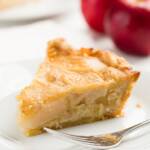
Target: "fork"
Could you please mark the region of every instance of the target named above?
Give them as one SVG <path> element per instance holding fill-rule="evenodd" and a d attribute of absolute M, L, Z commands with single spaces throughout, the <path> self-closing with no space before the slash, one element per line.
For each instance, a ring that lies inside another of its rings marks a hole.
<path fill-rule="evenodd" d="M 45 127 L 44 130 L 48 133 L 52 134 L 53 136 L 63 138 L 65 140 L 67 140 L 77 144 L 81 145 L 85 147 L 89 147 L 98 149 L 102 149 L 102 150 L 106 149 L 110 149 L 116 147 L 121 144 L 121 143 L 126 135 L 130 134 L 134 131 L 135 131 L 140 128 L 148 124 L 150 124 L 150 119 L 147 120 L 142 122 L 138 124 L 134 125 L 130 127 L 116 132 L 99 135 L 93 136 L 85 136 L 69 134 L 64 132 L 60 132 L 55 130 L 50 129 Z"/>

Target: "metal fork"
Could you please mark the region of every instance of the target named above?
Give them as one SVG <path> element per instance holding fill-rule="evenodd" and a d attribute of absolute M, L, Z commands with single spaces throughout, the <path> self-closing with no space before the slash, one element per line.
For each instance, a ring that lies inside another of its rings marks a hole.
<path fill-rule="evenodd" d="M 45 131 L 53 135 L 53 136 L 63 138 L 64 140 L 68 140 L 72 142 L 83 146 L 88 147 L 99 149 L 110 149 L 118 146 L 123 140 L 126 135 L 130 134 L 134 131 L 135 131 L 140 128 L 148 124 L 150 124 L 150 119 L 145 121 L 144 121 L 140 123 L 130 127 L 116 132 L 105 134 L 94 136 L 83 136 L 70 134 L 54 130 L 48 128 L 44 128 Z"/>

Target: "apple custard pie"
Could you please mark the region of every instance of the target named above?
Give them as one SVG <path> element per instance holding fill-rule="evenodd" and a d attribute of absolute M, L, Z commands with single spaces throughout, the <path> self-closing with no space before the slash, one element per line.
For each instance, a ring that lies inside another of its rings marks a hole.
<path fill-rule="evenodd" d="M 30 135 L 28 136 L 39 134 L 43 132 L 42 128 L 46 127 L 54 129 L 58 129 L 75 125 L 97 121 L 120 116 L 122 114 L 122 110 L 131 92 L 132 88 L 137 80 L 139 76 L 139 72 L 133 71 L 130 65 L 122 58 L 108 51 L 103 51 L 98 49 L 86 48 L 82 48 L 78 50 L 74 49 L 63 39 L 56 39 L 49 42 L 47 52 L 46 58 L 40 66 L 32 82 L 21 91 L 17 98 L 19 101 L 19 122 L 26 135 Z"/>

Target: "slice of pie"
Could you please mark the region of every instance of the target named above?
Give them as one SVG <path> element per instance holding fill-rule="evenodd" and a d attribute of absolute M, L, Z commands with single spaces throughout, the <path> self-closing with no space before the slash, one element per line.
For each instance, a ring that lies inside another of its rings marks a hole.
<path fill-rule="evenodd" d="M 42 128 L 45 127 L 56 129 L 58 129 L 70 126 L 97 121 L 120 116 L 122 114 L 122 110 L 131 92 L 132 88 L 134 84 L 137 80 L 139 76 L 139 72 L 133 71 L 128 63 L 122 58 L 115 55 L 110 52 L 97 49 L 87 48 L 82 48 L 78 50 L 74 49 L 69 45 L 62 39 L 56 39 L 48 43 L 47 55 L 45 59 L 39 68 L 31 84 L 24 88 L 20 93 L 17 98 L 19 99 L 19 120 L 20 124 L 24 131 L 28 135 L 34 135 L 39 134 L 43 131 Z"/>

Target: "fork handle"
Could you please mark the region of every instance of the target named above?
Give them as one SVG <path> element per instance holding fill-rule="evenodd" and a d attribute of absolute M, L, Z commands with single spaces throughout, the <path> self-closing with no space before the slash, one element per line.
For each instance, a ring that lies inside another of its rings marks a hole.
<path fill-rule="evenodd" d="M 135 125 L 123 130 L 123 134 L 126 135 L 131 133 L 137 130 L 146 125 L 150 124 L 150 119 L 146 120 L 140 123 Z"/>

